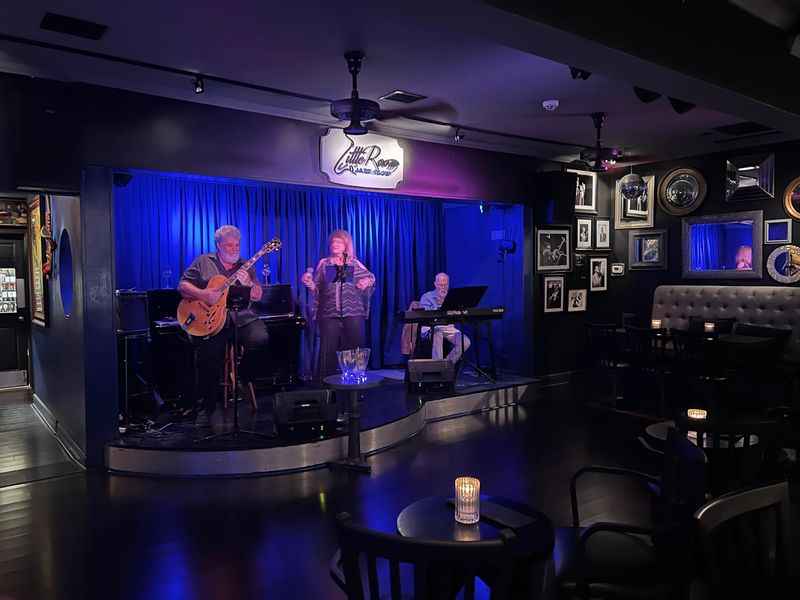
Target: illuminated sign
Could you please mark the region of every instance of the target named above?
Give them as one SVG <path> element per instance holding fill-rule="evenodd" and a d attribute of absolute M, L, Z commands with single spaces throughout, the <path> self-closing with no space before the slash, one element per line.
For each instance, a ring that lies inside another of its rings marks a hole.
<path fill-rule="evenodd" d="M 404 152 L 396 139 L 370 133 L 362 135 L 346 135 L 342 129 L 331 128 L 320 139 L 320 168 L 332 183 L 358 187 L 389 189 L 395 188 L 403 179 Z"/>

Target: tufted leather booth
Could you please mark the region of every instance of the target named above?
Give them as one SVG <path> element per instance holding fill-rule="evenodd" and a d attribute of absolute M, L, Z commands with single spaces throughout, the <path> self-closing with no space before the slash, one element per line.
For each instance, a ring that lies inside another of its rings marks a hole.
<path fill-rule="evenodd" d="M 800 287 L 759 286 L 667 285 L 661 285 L 655 289 L 652 310 L 652 319 L 662 319 L 662 326 L 666 328 L 689 329 L 689 317 L 695 316 L 708 319 L 733 318 L 738 322 L 780 327 L 791 327 L 792 335 L 786 347 L 787 354 L 800 355 Z"/>

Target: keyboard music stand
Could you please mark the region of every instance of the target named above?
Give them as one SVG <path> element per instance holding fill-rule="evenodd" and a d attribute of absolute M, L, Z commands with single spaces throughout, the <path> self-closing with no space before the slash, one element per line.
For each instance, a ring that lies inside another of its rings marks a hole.
<path fill-rule="evenodd" d="M 449 290 L 439 310 L 444 311 L 462 311 L 467 309 L 474 308 L 478 305 L 488 289 L 486 285 L 466 286 Z M 459 337 L 461 345 L 461 356 L 463 361 L 471 367 L 480 375 L 492 383 L 496 383 L 496 372 L 493 376 L 481 368 L 477 361 L 473 362 L 466 358 L 464 346 L 464 332 L 459 330 Z M 479 330 L 480 325 L 475 323 L 475 353 L 478 358 Z M 493 358 L 493 344 L 491 338 L 491 322 L 489 322 L 489 337 L 490 351 Z M 435 324 L 431 329 L 431 338 L 435 334 Z M 461 320 L 460 323 L 465 324 L 467 320 Z"/>

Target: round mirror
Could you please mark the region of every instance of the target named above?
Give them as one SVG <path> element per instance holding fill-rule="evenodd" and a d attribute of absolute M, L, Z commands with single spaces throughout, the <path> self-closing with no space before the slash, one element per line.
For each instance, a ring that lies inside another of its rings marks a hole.
<path fill-rule="evenodd" d="M 784 193 L 784 206 L 786 213 L 794 219 L 800 220 L 800 177 L 797 177 L 789 183 Z"/>
<path fill-rule="evenodd" d="M 777 281 L 783 283 L 794 283 L 800 281 L 800 247 L 793 245 L 783 245 L 772 251 L 767 260 L 767 269 L 771 277 Z"/>
<path fill-rule="evenodd" d="M 694 169 L 688 168 L 680 168 L 672 171 L 663 178 L 659 186 L 658 200 L 661 207 L 666 213 L 677 216 L 684 216 L 696 210 L 704 200 L 707 188 L 705 180 L 701 173 Z"/>
<path fill-rule="evenodd" d="M 71 249 L 70 238 L 68 232 L 65 228 L 61 233 L 58 246 L 59 257 L 58 262 L 58 274 L 61 300 L 65 318 L 71 316 L 73 305 L 73 262 Z"/>

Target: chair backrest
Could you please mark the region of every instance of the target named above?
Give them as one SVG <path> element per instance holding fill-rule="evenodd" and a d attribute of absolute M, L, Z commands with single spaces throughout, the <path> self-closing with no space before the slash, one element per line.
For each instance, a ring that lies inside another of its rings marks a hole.
<path fill-rule="evenodd" d="M 610 323 L 589 323 L 585 325 L 586 330 L 587 348 L 591 354 L 590 358 L 596 365 L 605 366 L 618 360 L 620 351 L 618 341 L 617 325 Z"/>
<path fill-rule="evenodd" d="M 633 361 L 640 364 L 647 364 L 654 360 L 664 358 L 665 350 L 666 331 L 662 329 L 656 329 L 640 327 L 629 325 L 625 327 L 627 343 L 627 348 Z"/>
<path fill-rule="evenodd" d="M 491 600 L 512 599 L 511 585 L 514 557 L 517 552 L 517 538 L 511 530 L 501 530 L 499 539 L 486 541 L 464 542 L 450 542 L 409 538 L 373 530 L 353 523 L 348 512 L 336 515 L 345 591 L 349 600 L 377 599 L 389 597 L 393 600 L 410 597 L 416 600 L 434 600 L 456 596 L 459 586 L 464 585 L 464 599 L 474 599 L 474 581 L 479 571 L 492 573 Z M 401 577 L 401 565 L 410 565 L 413 570 L 413 595 L 403 588 Z M 389 579 L 389 596 L 381 587 L 378 565 L 380 560 L 388 563 Z"/>
<path fill-rule="evenodd" d="M 728 589 L 735 590 L 744 583 L 755 582 L 763 591 L 772 583 L 787 575 L 791 560 L 791 538 L 790 507 L 788 497 L 788 483 L 781 482 L 764 486 L 726 494 L 702 506 L 695 514 L 703 552 L 706 578 L 714 590 Z M 767 594 L 760 597 L 771 597 Z"/>
<path fill-rule="evenodd" d="M 706 454 L 677 429 L 671 427 L 667 433 L 667 437 L 661 476 L 661 499 L 675 510 L 680 511 L 683 516 L 691 516 L 705 501 L 707 486 L 707 470 L 708 460 Z"/>

